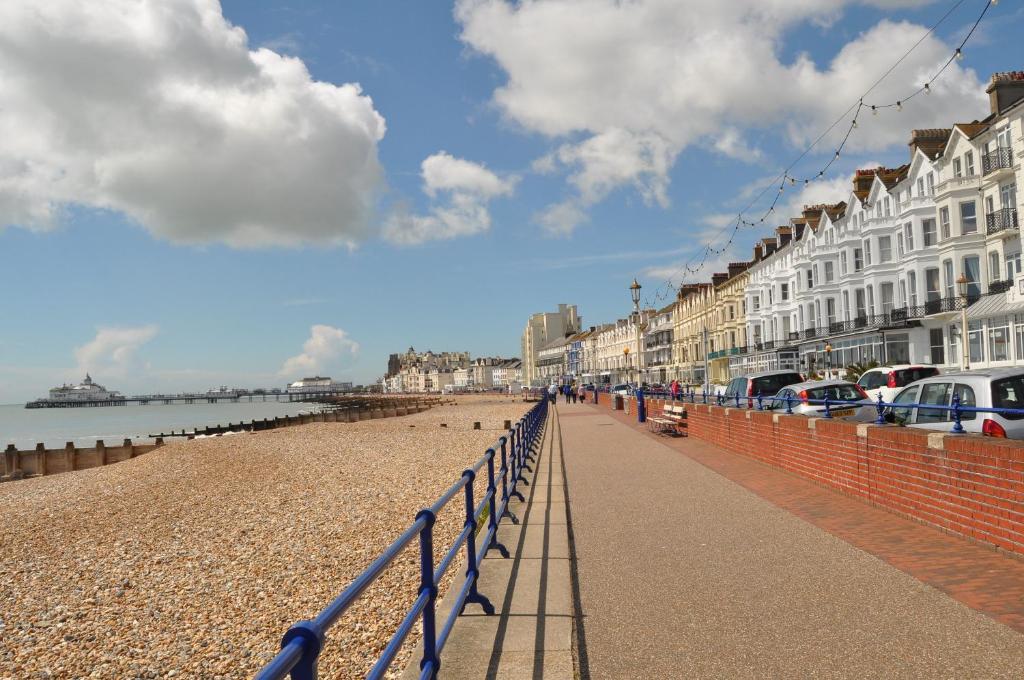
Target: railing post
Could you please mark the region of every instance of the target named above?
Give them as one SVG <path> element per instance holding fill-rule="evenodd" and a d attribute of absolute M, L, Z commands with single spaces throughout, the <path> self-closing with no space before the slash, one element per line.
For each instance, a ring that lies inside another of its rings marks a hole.
<path fill-rule="evenodd" d="M 738 392 L 737 391 L 734 395 L 735 399 L 735 405 L 738 409 L 740 406 L 740 397 Z"/>
<path fill-rule="evenodd" d="M 488 533 L 494 532 L 492 538 L 485 550 L 497 549 L 504 559 L 510 558 L 507 548 L 498 541 L 497 532 L 498 523 L 497 510 L 497 491 L 495 479 L 495 466 L 494 462 L 496 451 L 492 448 L 487 450 L 488 460 L 488 483 L 487 492 L 490 498 L 489 505 Z M 506 442 L 506 437 L 500 437 L 499 442 L 503 452 Z M 507 495 L 503 488 L 502 501 L 506 499 Z"/>
<path fill-rule="evenodd" d="M 467 578 L 471 583 L 469 592 L 461 610 L 464 611 L 467 604 L 472 603 L 480 604 L 487 615 L 493 615 L 495 610 L 489 599 L 479 593 L 477 589 L 477 583 L 479 572 L 477 568 L 476 549 L 476 524 L 473 488 L 476 474 L 472 469 L 466 469 L 462 475 L 465 480 L 465 496 L 466 514 L 465 527 L 470 529 L 466 540 Z"/>
<path fill-rule="evenodd" d="M 884 408 L 882 396 L 881 392 L 879 392 L 876 406 L 877 412 L 877 418 L 874 424 L 881 425 L 887 424 L 884 417 Z"/>
<path fill-rule="evenodd" d="M 763 410 L 763 405 L 762 396 L 760 391 L 758 391 L 756 399 L 757 401 L 757 410 L 759 411 Z"/>
<path fill-rule="evenodd" d="M 828 419 L 832 418 L 830 407 L 830 402 L 828 397 L 827 390 L 824 399 L 824 408 L 825 406 L 824 418 Z"/>
<path fill-rule="evenodd" d="M 420 664 L 421 671 L 430 667 L 430 678 L 436 678 L 440 663 L 437 653 L 436 644 L 436 607 L 437 587 L 433 579 L 433 548 L 432 531 L 436 518 L 433 512 L 428 509 L 424 509 L 419 512 L 416 517 L 417 522 L 421 517 L 427 521 L 420 533 L 420 555 L 421 577 L 420 593 L 427 592 L 429 596 L 422 615 L 423 655 Z"/>
<path fill-rule="evenodd" d="M 318 674 L 317 664 L 324 640 L 324 633 L 313 621 L 305 620 L 294 625 L 284 634 L 281 645 L 282 649 L 297 639 L 302 639 L 302 656 L 297 664 L 291 669 L 291 680 L 317 680 Z"/>
<path fill-rule="evenodd" d="M 525 502 L 525 498 L 522 493 L 517 490 L 517 487 L 520 476 L 519 462 L 520 454 L 526 435 L 526 430 L 523 426 L 523 422 L 529 422 L 525 419 L 520 422 L 516 423 L 512 441 L 512 447 L 509 457 L 509 468 L 510 489 L 508 493 L 508 498 L 517 497 L 520 501 Z"/>
<path fill-rule="evenodd" d="M 959 395 L 954 394 L 952 398 L 952 409 L 954 424 L 952 431 L 954 433 L 964 433 L 964 428 L 961 421 L 961 407 Z"/>
<path fill-rule="evenodd" d="M 786 408 L 786 414 L 791 415 L 793 414 L 792 405 L 793 397 L 791 393 L 787 393 L 786 398 L 787 407 Z"/>

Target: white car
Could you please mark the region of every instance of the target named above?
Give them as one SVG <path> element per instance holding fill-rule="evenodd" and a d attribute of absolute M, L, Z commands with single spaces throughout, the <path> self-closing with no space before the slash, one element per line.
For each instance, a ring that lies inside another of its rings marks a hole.
<path fill-rule="evenodd" d="M 831 417 L 838 418 L 852 416 L 863 422 L 877 412 L 870 404 L 863 389 L 857 385 L 843 380 L 806 381 L 782 388 L 772 399 L 765 400 L 764 408 L 779 412 L 786 412 L 788 406 L 794 414 L 818 417 L 824 417 L 825 407 L 823 403 L 817 403 L 827 397 L 831 402 L 829 409 Z M 854 403 L 835 403 L 837 402 L 856 402 Z"/>
<path fill-rule="evenodd" d="M 953 416 L 949 409 L 929 409 L 926 405 L 951 406 L 954 394 L 959 397 L 961 405 L 966 407 L 1024 409 L 1024 367 L 980 370 L 943 374 L 921 380 L 903 389 L 893 400 L 895 405 L 888 410 L 886 420 L 911 427 L 951 432 L 953 425 Z M 1013 439 L 1024 439 L 1024 413 L 965 412 L 961 412 L 961 423 L 965 431 Z M 900 408 L 899 404 L 919 404 Z"/>
<path fill-rule="evenodd" d="M 625 396 L 629 396 L 633 394 L 633 389 L 631 385 L 627 384 L 620 384 L 612 387 L 610 391 L 612 395 L 613 394 Z"/>
<path fill-rule="evenodd" d="M 918 380 L 934 376 L 940 374 L 935 366 L 908 365 L 893 365 L 876 367 L 865 371 L 856 382 L 866 393 L 872 401 L 877 401 L 880 394 L 884 403 L 890 402 L 902 388 Z"/>

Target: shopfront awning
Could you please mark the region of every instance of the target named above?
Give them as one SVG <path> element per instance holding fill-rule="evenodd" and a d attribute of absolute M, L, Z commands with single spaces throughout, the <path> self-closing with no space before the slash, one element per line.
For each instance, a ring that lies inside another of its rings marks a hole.
<path fill-rule="evenodd" d="M 967 312 L 968 319 L 972 320 L 983 319 L 1019 313 L 1024 313 L 1024 303 L 1010 303 L 1006 294 L 997 294 L 993 295 L 986 295 L 968 307 Z"/>

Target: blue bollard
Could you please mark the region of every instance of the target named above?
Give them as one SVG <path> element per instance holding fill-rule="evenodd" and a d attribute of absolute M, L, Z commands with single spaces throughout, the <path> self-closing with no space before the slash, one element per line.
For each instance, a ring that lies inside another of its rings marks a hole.
<path fill-rule="evenodd" d="M 961 421 L 961 408 L 959 395 L 954 394 L 952 400 L 952 408 L 954 423 L 952 430 L 953 433 L 960 434 L 966 432 Z"/>
<path fill-rule="evenodd" d="M 646 420 L 646 406 L 642 389 L 636 389 L 637 415 L 638 423 L 644 423 Z"/>
<path fill-rule="evenodd" d="M 876 406 L 877 412 L 877 418 L 874 424 L 882 425 L 886 424 L 884 416 L 884 407 L 881 393 L 879 393 Z"/>

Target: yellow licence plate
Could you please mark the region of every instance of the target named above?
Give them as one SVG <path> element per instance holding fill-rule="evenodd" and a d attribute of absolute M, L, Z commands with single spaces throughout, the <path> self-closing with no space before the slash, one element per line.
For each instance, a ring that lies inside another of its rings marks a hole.
<path fill-rule="evenodd" d="M 842 417 L 854 415 L 856 409 L 831 409 L 831 415 L 834 417 Z"/>

